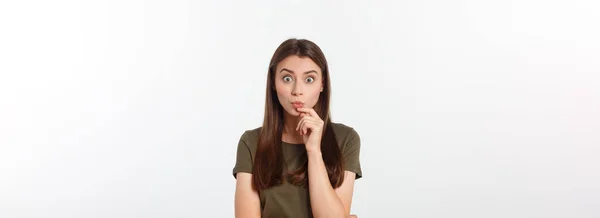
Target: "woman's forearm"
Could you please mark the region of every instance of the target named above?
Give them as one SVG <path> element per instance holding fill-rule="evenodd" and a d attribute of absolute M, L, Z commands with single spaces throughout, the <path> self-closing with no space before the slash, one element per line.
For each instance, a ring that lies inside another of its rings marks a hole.
<path fill-rule="evenodd" d="M 347 218 L 350 215 L 345 212 L 344 206 L 332 187 L 330 182 L 328 176 L 321 152 L 308 152 L 308 180 L 310 196 L 310 201 L 313 214 L 314 218 L 333 217 Z"/>

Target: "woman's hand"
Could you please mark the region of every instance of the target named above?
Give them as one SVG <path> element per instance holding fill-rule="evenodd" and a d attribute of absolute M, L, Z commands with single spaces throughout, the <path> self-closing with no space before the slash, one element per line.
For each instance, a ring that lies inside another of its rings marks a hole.
<path fill-rule="evenodd" d="M 320 147 L 323 128 L 324 122 L 312 108 L 297 108 L 298 111 L 301 112 L 301 118 L 297 126 L 296 130 L 301 132 L 300 133 L 303 137 L 303 141 L 305 145 L 308 152 L 322 152 Z"/>

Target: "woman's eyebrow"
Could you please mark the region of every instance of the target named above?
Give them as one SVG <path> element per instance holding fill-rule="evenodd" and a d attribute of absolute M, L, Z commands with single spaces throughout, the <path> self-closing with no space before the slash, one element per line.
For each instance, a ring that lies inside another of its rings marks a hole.
<path fill-rule="evenodd" d="M 304 72 L 304 74 L 314 73 L 318 74 L 318 72 L 314 70 L 312 70 Z M 284 68 L 280 71 L 280 73 L 284 71 L 291 72 L 289 73 L 294 73 L 294 71 Z"/>

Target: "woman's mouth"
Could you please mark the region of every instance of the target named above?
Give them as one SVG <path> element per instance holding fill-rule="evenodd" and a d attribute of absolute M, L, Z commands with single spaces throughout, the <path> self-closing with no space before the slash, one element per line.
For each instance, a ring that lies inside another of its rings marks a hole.
<path fill-rule="evenodd" d="M 304 104 L 302 102 L 296 101 L 294 102 L 292 102 L 293 107 L 296 108 L 302 108 Z"/>

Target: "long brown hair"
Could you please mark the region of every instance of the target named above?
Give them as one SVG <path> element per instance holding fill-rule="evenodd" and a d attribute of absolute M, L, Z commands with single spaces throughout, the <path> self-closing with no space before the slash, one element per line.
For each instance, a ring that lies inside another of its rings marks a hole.
<path fill-rule="evenodd" d="M 321 151 L 331 185 L 335 188 L 339 187 L 342 183 L 344 178 L 342 155 L 337 143 L 335 135 L 332 128 L 331 118 L 329 109 L 331 90 L 328 66 L 326 59 L 321 49 L 314 43 L 308 40 L 291 38 L 281 43 L 274 53 L 270 62 L 268 70 L 264 119 L 259 138 L 253 166 L 253 187 L 259 191 L 282 183 L 286 177 L 290 179 L 291 183 L 297 185 L 307 186 L 308 182 L 308 159 L 304 156 L 304 163 L 297 170 L 288 173 L 284 171 L 284 165 L 281 148 L 284 123 L 283 118 L 285 112 L 278 99 L 275 88 L 275 72 L 278 64 L 287 57 L 293 55 L 297 55 L 301 57 L 308 57 L 320 67 L 322 73 L 323 83 L 323 91 L 319 94 L 319 99 L 314 109 L 325 123 L 321 143 Z"/>

